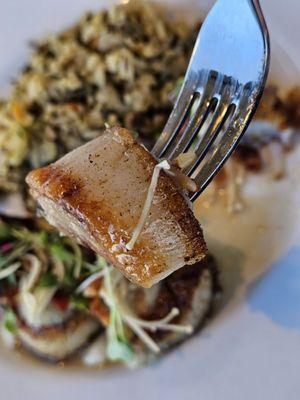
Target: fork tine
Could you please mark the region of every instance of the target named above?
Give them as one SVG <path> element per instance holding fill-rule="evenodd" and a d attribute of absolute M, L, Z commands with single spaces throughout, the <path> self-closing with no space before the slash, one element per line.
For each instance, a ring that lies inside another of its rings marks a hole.
<path fill-rule="evenodd" d="M 228 118 L 232 109 L 231 105 L 233 99 L 236 94 L 237 82 L 232 79 L 230 79 L 224 82 L 224 87 L 221 94 L 220 94 L 218 103 L 213 113 L 212 119 L 202 135 L 194 150 L 196 155 L 195 161 L 183 172 L 190 176 L 191 176 L 198 167 L 212 145 L 218 136 L 225 122 Z"/>
<path fill-rule="evenodd" d="M 191 147 L 196 139 L 196 160 L 193 165 L 183 171 L 196 180 L 199 190 L 190 200 L 194 200 L 208 184 L 234 150 L 251 119 L 262 95 L 269 69 L 270 51 L 268 31 L 259 4 L 259 0 L 217 0 L 201 27 L 186 74 L 183 86 L 163 133 L 152 150 L 154 156 L 160 158 L 165 155 L 170 160 Z M 231 79 L 226 92 L 224 82 Z M 220 76 L 225 78 L 219 89 L 217 88 L 221 81 Z M 196 138 L 200 131 L 199 139 Z M 229 88 L 233 89 L 231 93 Z"/>
<path fill-rule="evenodd" d="M 204 161 L 204 165 L 200 167 L 200 171 L 193 177 L 199 189 L 191 198 L 193 202 L 207 186 L 215 175 L 220 169 L 224 163 L 232 153 L 236 147 L 249 121 L 249 115 L 251 114 L 253 106 L 253 101 L 251 97 L 252 89 L 252 84 L 245 85 L 244 89 L 238 102 L 234 113 L 225 132 L 223 134 L 217 147 L 213 151 L 211 157 L 206 161 Z"/>
<path fill-rule="evenodd" d="M 216 71 L 211 71 L 207 76 L 207 82 L 200 98 L 199 103 L 190 120 L 187 127 L 177 134 L 177 140 L 173 141 L 169 147 L 167 152 L 165 152 L 164 156 L 169 159 L 176 158 L 180 154 L 189 149 L 193 142 L 196 136 L 203 125 L 211 108 L 214 106 L 215 101 L 214 97 L 219 93 L 223 78 L 221 75 L 217 75 Z"/>
<path fill-rule="evenodd" d="M 152 154 L 158 158 L 161 158 L 162 154 L 164 153 L 165 149 L 172 140 L 175 134 L 178 130 L 184 121 L 184 119 L 190 109 L 193 102 L 194 94 L 194 86 L 191 81 L 187 81 L 189 82 L 184 82 L 172 112 L 169 118 L 162 134 L 161 134 L 152 150 Z"/>
<path fill-rule="evenodd" d="M 169 147 L 180 131 L 187 118 L 196 98 L 198 92 L 204 91 L 208 78 L 208 71 L 202 71 L 199 73 L 190 72 L 188 71 L 183 85 L 181 89 L 172 112 L 163 131 L 152 150 L 152 154 L 158 158 L 161 158 Z"/>

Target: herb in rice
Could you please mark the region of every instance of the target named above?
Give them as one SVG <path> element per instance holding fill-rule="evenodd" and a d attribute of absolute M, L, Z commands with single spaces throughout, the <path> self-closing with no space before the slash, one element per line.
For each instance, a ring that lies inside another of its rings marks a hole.
<path fill-rule="evenodd" d="M 171 18 L 157 6 L 146 2 L 132 1 L 126 5 L 118 5 L 97 13 L 86 13 L 73 27 L 55 35 L 51 35 L 40 41 L 33 43 L 33 53 L 26 67 L 14 84 L 10 98 L 0 105 L 0 189 L 7 191 L 17 191 L 23 184 L 24 174 L 30 169 L 44 165 L 55 160 L 62 155 L 100 134 L 106 125 L 119 124 L 131 130 L 139 132 L 144 142 L 151 143 L 154 137 L 161 132 L 172 107 L 170 96 L 179 79 L 184 75 L 193 43 L 193 31 L 183 22 Z"/>

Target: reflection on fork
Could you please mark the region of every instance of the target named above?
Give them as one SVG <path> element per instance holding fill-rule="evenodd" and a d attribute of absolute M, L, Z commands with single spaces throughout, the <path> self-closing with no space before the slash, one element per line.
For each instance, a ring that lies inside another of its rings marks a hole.
<path fill-rule="evenodd" d="M 162 134 L 159 138 L 152 151 L 153 155 L 160 159 L 173 160 L 180 154 L 193 149 L 196 155 L 195 160 L 183 172 L 195 180 L 198 187 L 198 191 L 191 196 L 191 201 L 195 200 L 217 173 L 236 147 L 247 127 L 255 111 L 264 88 L 269 66 L 269 40 L 268 33 L 260 7 L 257 0 L 218 0 L 212 9 L 201 28 L 181 90 L 173 110 Z"/>

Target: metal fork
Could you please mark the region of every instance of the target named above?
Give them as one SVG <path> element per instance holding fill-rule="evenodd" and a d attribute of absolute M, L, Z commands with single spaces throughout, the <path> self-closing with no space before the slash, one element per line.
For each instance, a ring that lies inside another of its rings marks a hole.
<path fill-rule="evenodd" d="M 194 160 L 183 172 L 196 181 L 198 192 L 191 194 L 191 201 L 195 200 L 206 187 L 235 149 L 253 116 L 262 94 L 269 68 L 270 48 L 268 30 L 258 0 L 218 0 L 206 18 L 200 30 L 183 84 L 173 110 L 163 132 L 152 150 L 153 155 L 160 159 L 173 160 L 180 154 L 193 149 L 196 156 Z"/>

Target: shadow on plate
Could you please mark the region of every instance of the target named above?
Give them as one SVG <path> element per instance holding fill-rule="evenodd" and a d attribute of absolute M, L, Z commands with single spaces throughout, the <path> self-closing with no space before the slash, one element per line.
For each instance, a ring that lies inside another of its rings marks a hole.
<path fill-rule="evenodd" d="M 235 295 L 237 290 L 243 282 L 242 276 L 242 272 L 245 261 L 245 256 L 242 251 L 230 245 L 226 245 L 218 240 L 208 237 L 207 238 L 209 245 L 209 250 L 216 260 L 220 273 L 219 279 L 221 287 L 221 296 L 218 297 L 215 302 L 215 310 L 217 314 L 224 308 Z"/>
<path fill-rule="evenodd" d="M 300 247 L 291 247 L 279 260 L 275 262 L 267 272 L 250 285 L 247 291 L 247 301 L 252 311 L 261 313 L 266 316 L 274 323 L 288 329 L 300 332 L 300 266 L 299 262 L 300 258 Z"/>

